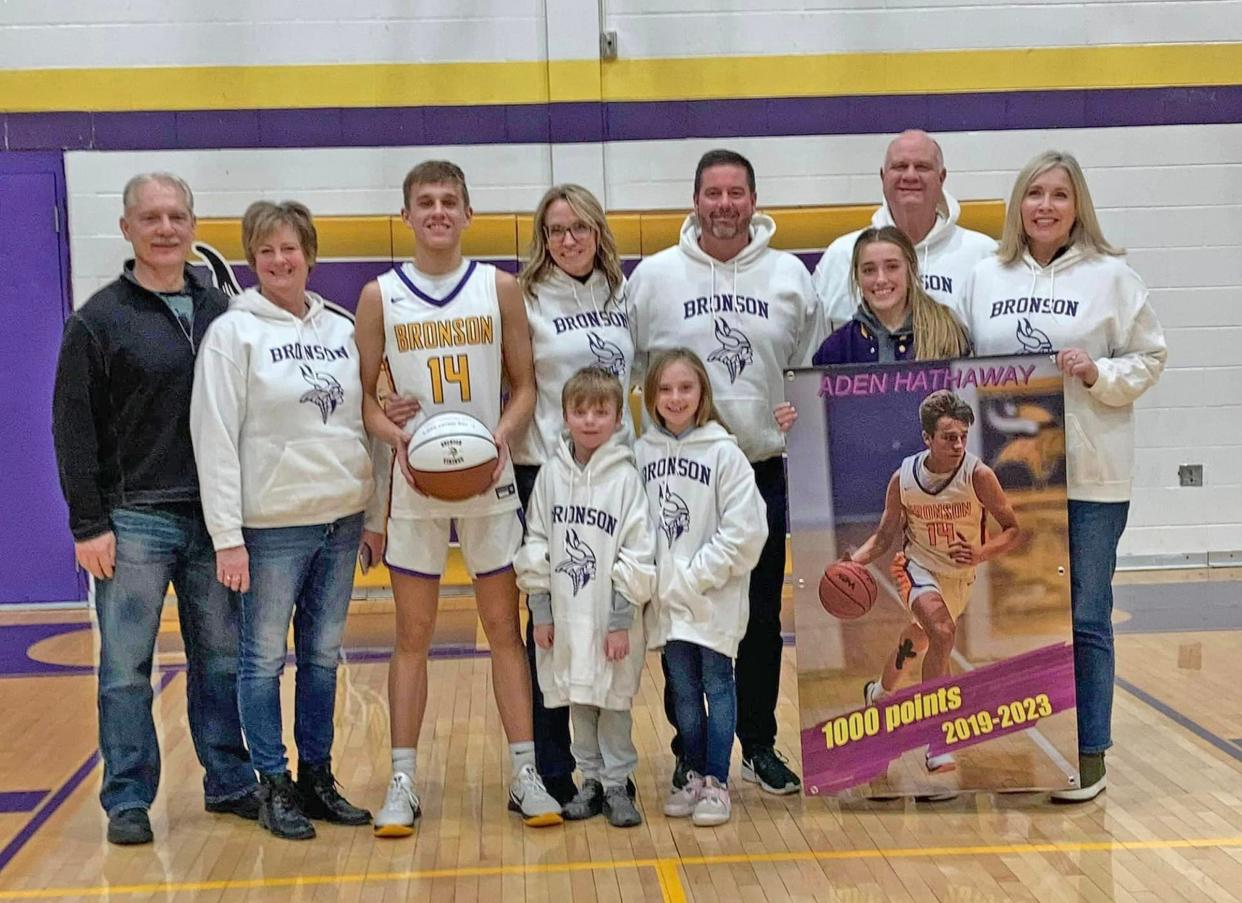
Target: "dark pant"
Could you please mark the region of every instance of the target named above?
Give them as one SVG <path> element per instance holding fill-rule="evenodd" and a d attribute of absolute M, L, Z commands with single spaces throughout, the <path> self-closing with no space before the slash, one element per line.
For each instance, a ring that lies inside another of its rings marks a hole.
<path fill-rule="evenodd" d="M 755 749 L 774 746 L 776 735 L 776 711 L 783 644 L 780 619 L 785 566 L 787 515 L 787 493 L 783 457 L 776 457 L 752 464 L 758 489 L 767 507 L 768 537 L 758 562 L 751 574 L 749 589 L 749 620 L 746 632 L 740 644 L 734 668 L 737 706 L 737 736 L 741 744 L 744 758 L 749 758 Z M 664 707 L 667 720 L 677 730 L 676 706 L 670 686 L 668 666 L 663 655 L 661 659 L 665 680 Z M 676 732 L 670 745 L 675 756 L 681 757 L 681 739 Z"/>
<path fill-rule="evenodd" d="M 111 512 L 111 525 L 116 538 L 116 565 L 113 579 L 95 582 L 95 604 L 100 634 L 100 657 L 98 698 L 100 747 L 105 767 L 100 802 L 109 816 L 130 808 L 148 809 L 154 800 L 160 777 L 161 761 L 153 715 L 151 673 L 162 608 L 169 582 L 176 589 L 180 626 L 186 653 L 187 717 L 191 739 L 203 770 L 206 802 L 225 802 L 251 793 L 256 781 L 243 740 L 237 702 L 238 630 L 238 598 L 215 579 L 215 554 L 201 515 L 161 509 L 120 509 Z"/>
<path fill-rule="evenodd" d="M 676 708 L 678 733 L 683 743 L 686 766 L 698 774 L 715 778 L 722 784 L 727 784 L 736 722 L 736 703 L 732 660 L 718 652 L 691 642 L 672 640 L 667 643 L 661 656 L 671 692 Z"/>
<path fill-rule="evenodd" d="M 536 645 L 533 638 L 533 621 L 528 618 L 525 641 L 531 683 L 532 725 L 536 757 L 536 767 L 542 778 L 546 779 L 571 775 L 576 767 L 571 749 L 570 726 L 570 710 L 568 706 L 549 709 L 545 707 L 536 669 Z M 527 508 L 540 467 L 535 465 L 514 465 L 515 480 L 523 509 Z"/>
<path fill-rule="evenodd" d="M 1111 720 L 1114 685 L 1115 656 L 1112 623 L 1113 598 L 1112 585 L 1117 548 L 1128 518 L 1129 502 L 1109 503 L 1068 500 L 1068 516 L 1078 735 L 1079 752 L 1089 754 L 1102 753 L 1112 745 Z"/>

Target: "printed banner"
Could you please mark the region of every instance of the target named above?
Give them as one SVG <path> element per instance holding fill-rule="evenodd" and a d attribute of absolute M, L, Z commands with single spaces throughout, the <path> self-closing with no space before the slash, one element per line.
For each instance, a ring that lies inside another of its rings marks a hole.
<path fill-rule="evenodd" d="M 1061 376 L 1048 355 L 796 370 L 786 387 L 800 417 L 788 437 L 788 471 L 804 782 L 808 794 L 937 796 L 963 790 L 1065 789 L 1077 783 L 1077 746 L 1069 586 L 1064 408 Z"/>

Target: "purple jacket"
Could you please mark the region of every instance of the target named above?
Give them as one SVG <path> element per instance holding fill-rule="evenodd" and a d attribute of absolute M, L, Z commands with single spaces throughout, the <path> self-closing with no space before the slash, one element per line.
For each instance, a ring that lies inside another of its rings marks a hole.
<path fill-rule="evenodd" d="M 821 345 L 812 358 L 815 366 L 839 364 L 878 363 L 913 360 L 915 355 L 913 328 L 910 320 L 896 333 L 890 333 L 880 324 L 872 319 L 864 308 L 860 307 L 854 318 L 833 332 Z"/>

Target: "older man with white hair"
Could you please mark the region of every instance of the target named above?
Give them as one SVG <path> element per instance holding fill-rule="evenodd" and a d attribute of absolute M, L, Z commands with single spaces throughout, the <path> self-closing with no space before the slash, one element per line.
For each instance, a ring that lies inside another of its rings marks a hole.
<path fill-rule="evenodd" d="M 118 278 L 96 292 L 66 323 L 55 379 L 53 429 L 61 486 L 67 502 L 78 564 L 93 576 L 101 647 L 98 684 L 99 740 L 104 766 L 100 801 L 108 816 L 107 839 L 116 845 L 151 842 L 149 814 L 160 778 L 160 755 L 152 712 L 151 668 L 168 583 L 175 587 L 187 661 L 186 688 L 190 735 L 203 768 L 206 810 L 257 818 L 256 778 L 243 740 L 237 703 L 238 603 L 236 594 L 217 581 L 214 550 L 203 519 L 189 421 L 196 352 L 210 323 L 227 309 L 227 298 L 186 266 L 195 232 L 192 191 L 182 179 L 166 172 L 136 175 L 124 188 L 120 229 L 135 253 Z"/>
<path fill-rule="evenodd" d="M 921 277 L 927 294 L 959 315 L 966 279 L 976 263 L 994 252 L 998 244 L 987 235 L 958 226 L 960 203 L 943 188 L 947 174 L 940 145 L 923 130 L 907 130 L 890 142 L 880 171 L 884 202 L 872 217 L 872 227 L 895 226 L 909 238 L 917 252 Z M 827 318 L 837 325 L 852 318 L 860 300 L 850 278 L 853 247 L 862 229 L 839 237 L 829 245 L 814 271 L 814 283 Z"/>

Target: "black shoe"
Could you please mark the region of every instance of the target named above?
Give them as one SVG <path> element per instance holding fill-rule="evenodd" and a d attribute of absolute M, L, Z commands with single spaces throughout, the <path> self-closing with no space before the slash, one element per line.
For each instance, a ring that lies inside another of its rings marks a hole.
<path fill-rule="evenodd" d="M 370 824 L 372 817 L 370 811 L 351 805 L 339 792 L 337 783 L 328 765 L 316 766 L 299 766 L 297 788 L 303 813 L 309 818 L 325 820 L 331 823 L 354 826 Z"/>
<path fill-rule="evenodd" d="M 690 769 L 686 761 L 680 757 L 677 757 L 675 767 L 672 778 L 672 785 L 675 790 L 679 790 L 684 789 L 688 781 L 688 776 Z"/>
<path fill-rule="evenodd" d="M 571 774 L 544 776 L 544 785 L 549 794 L 563 807 L 573 800 L 579 792 Z"/>
<path fill-rule="evenodd" d="M 258 819 L 260 825 L 279 838 L 297 840 L 313 838 L 316 833 L 314 827 L 301 810 L 298 790 L 293 783 L 288 772 L 275 775 L 262 775 L 260 787 L 261 804 Z"/>
<path fill-rule="evenodd" d="M 642 824 L 642 817 L 623 787 L 619 786 L 608 787 L 603 796 L 603 811 L 610 825 L 623 828 L 636 826 Z"/>
<path fill-rule="evenodd" d="M 115 845 L 136 845 L 150 843 L 154 840 L 147 811 L 141 808 L 131 808 L 110 815 L 108 820 L 107 837 L 108 842 Z"/>
<path fill-rule="evenodd" d="M 567 821 L 588 819 L 601 814 L 604 808 L 604 793 L 602 785 L 598 780 L 586 779 L 574 799 L 562 805 L 562 817 Z"/>
<path fill-rule="evenodd" d="M 632 800 L 636 799 L 637 791 L 636 786 L 631 778 L 627 777 L 625 786 L 628 797 Z"/>
<path fill-rule="evenodd" d="M 225 801 L 209 802 L 205 803 L 206 812 L 218 814 L 232 814 L 247 820 L 257 820 L 259 814 L 260 802 L 258 788 L 255 788 L 243 796 Z"/>
<path fill-rule="evenodd" d="M 759 783 L 764 791 L 778 795 L 790 794 L 798 791 L 801 786 L 800 778 L 787 767 L 785 758 L 770 747 L 758 747 L 751 751 L 751 755 L 743 757 L 741 773 L 744 780 L 754 783 Z"/>

